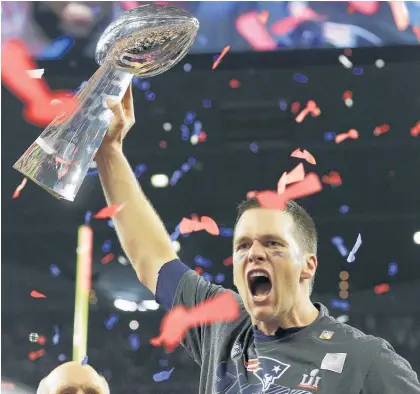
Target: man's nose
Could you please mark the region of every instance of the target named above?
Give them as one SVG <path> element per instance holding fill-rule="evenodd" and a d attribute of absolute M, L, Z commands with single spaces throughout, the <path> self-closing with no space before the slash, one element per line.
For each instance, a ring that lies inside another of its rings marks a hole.
<path fill-rule="evenodd" d="M 264 247 L 260 242 L 256 241 L 255 241 L 251 247 L 249 251 L 249 261 L 252 262 L 257 263 L 261 263 L 266 261 L 266 254 L 264 248 Z"/>

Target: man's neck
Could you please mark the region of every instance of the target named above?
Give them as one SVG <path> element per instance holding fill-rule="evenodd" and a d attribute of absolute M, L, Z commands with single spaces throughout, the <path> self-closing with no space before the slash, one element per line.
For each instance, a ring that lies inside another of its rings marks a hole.
<path fill-rule="evenodd" d="M 270 322 L 266 322 L 258 321 L 254 323 L 258 328 L 262 332 L 266 335 L 270 336 L 275 334 L 279 328 L 286 329 L 294 327 L 304 327 L 309 325 L 315 321 L 319 314 L 319 310 L 309 301 L 302 304 L 298 304 L 291 308 L 288 312 L 283 315 L 278 317 L 275 321 Z"/>

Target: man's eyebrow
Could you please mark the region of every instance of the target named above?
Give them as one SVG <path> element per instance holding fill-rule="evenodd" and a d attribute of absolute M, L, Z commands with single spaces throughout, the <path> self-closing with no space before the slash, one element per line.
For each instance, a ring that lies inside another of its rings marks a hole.
<path fill-rule="evenodd" d="M 278 235 L 267 233 L 269 234 L 264 234 L 257 236 L 258 239 L 262 239 L 267 240 L 267 239 L 276 240 L 283 244 L 284 246 L 288 246 L 289 244 L 288 242 Z M 250 237 L 246 236 L 241 236 L 234 240 L 234 244 L 236 245 L 244 242 L 250 239 Z"/>

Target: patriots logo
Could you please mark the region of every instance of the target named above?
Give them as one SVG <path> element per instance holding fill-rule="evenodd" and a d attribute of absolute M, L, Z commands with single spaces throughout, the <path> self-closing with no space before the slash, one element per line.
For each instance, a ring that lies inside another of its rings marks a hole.
<path fill-rule="evenodd" d="M 244 362 L 245 368 L 241 367 L 241 363 L 238 365 L 231 362 L 224 362 L 218 365 L 216 372 L 216 376 L 214 390 L 214 394 L 313 394 L 305 390 L 299 389 L 293 389 L 279 385 L 276 381 L 291 367 L 289 365 L 272 358 L 259 356 L 258 359 L 251 359 L 247 362 Z"/>

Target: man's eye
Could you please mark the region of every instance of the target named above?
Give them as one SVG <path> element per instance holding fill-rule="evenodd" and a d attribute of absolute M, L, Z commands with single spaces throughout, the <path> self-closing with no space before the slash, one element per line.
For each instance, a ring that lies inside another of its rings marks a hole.
<path fill-rule="evenodd" d="M 246 248 L 247 246 L 247 244 L 241 244 L 237 246 L 237 250 L 242 250 Z"/>
<path fill-rule="evenodd" d="M 266 241 L 266 246 L 271 247 L 277 247 L 282 245 L 279 242 L 275 241 L 268 241 L 267 243 Z"/>

